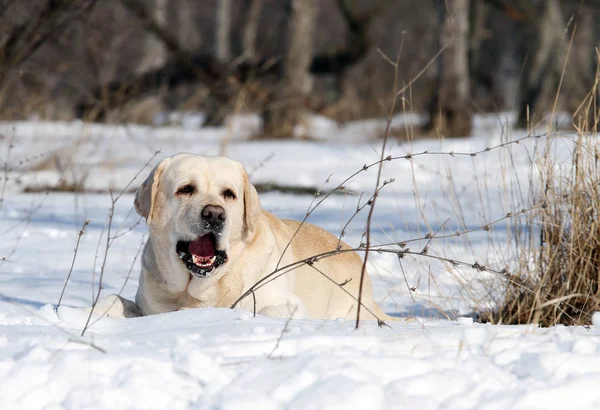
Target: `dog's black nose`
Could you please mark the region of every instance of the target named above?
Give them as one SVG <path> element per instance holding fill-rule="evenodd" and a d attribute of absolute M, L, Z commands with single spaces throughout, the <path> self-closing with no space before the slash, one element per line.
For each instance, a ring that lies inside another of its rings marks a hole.
<path fill-rule="evenodd" d="M 218 225 L 224 222 L 226 217 L 224 208 L 220 206 L 211 205 L 207 205 L 201 210 L 202 219 L 207 222 L 213 225 Z"/>

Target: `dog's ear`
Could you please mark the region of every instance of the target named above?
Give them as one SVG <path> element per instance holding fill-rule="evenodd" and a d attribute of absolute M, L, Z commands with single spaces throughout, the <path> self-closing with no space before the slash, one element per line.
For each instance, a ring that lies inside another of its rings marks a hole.
<path fill-rule="evenodd" d="M 138 214 L 146 218 L 147 223 L 151 222 L 153 216 L 154 208 L 162 174 L 170 162 L 170 157 L 163 160 L 154 168 L 146 179 L 137 190 L 134 205 Z"/>
<path fill-rule="evenodd" d="M 259 217 L 262 211 L 260 201 L 256 189 L 249 179 L 247 172 L 242 168 L 244 179 L 244 221 L 246 230 L 250 233 L 254 232 Z"/>

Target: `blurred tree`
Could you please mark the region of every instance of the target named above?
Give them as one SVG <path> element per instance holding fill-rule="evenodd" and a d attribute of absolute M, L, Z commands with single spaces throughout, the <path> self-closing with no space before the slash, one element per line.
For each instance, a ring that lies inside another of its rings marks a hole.
<path fill-rule="evenodd" d="M 151 35 L 146 35 L 144 39 L 144 53 L 136 70 L 137 73 L 143 73 L 160 66 L 164 64 L 167 58 L 166 49 L 163 43 Z M 160 27 L 168 27 L 168 0 L 147 0 L 149 12 L 153 15 L 154 20 Z"/>
<path fill-rule="evenodd" d="M 214 55 L 217 63 L 225 69 L 231 62 L 232 57 L 231 52 L 231 37 L 232 5 L 231 0 L 217 0 L 216 15 L 216 31 L 214 49 Z M 204 125 L 211 126 L 217 126 L 222 125 L 229 110 L 231 94 L 226 76 L 219 76 L 213 84 L 212 91 L 208 95 L 205 102 L 206 117 Z"/>
<path fill-rule="evenodd" d="M 594 11 L 588 6 L 583 3 L 575 15 L 574 34 L 573 41 L 566 70 L 564 82 L 561 93 L 565 102 L 566 111 L 573 114 L 573 124 L 587 131 L 597 131 L 600 114 L 600 108 L 598 104 L 599 89 L 596 83 L 596 72 L 600 55 L 597 54 L 597 38 L 595 34 Z"/>
<path fill-rule="evenodd" d="M 217 22 L 217 28 L 215 50 L 216 48 L 216 57 L 220 62 L 227 63 L 231 60 L 231 44 L 230 37 L 232 13 L 232 7 L 231 0 L 218 0 L 217 9 L 217 14 L 216 18 Z"/>
<path fill-rule="evenodd" d="M 156 114 L 172 110 L 197 110 L 206 113 L 206 125 L 219 125 L 232 111 L 270 112 L 263 105 L 281 99 L 282 85 L 289 42 L 288 33 L 290 15 L 285 6 L 292 0 L 107 0 L 102 2 L 87 0 L 0 0 L 0 75 L 3 87 L 0 92 L 0 118 L 25 118 L 32 114 L 56 120 L 54 106 L 61 105 L 61 120 L 77 116 L 96 120 L 139 121 L 128 114 L 154 100 Z M 392 57 L 402 48 L 399 81 L 408 84 L 405 109 L 417 113 L 429 111 L 441 131 L 449 116 L 442 113 L 444 94 L 460 95 L 458 84 L 448 80 L 452 71 L 438 69 L 451 61 L 452 43 L 438 59 L 431 60 L 443 46 L 441 33 L 450 3 L 443 0 L 320 0 L 309 72 L 314 82 L 312 91 L 303 100 L 307 108 L 342 121 L 386 115 L 383 102 L 389 93 L 392 70 L 376 49 Z M 597 58 L 593 50 L 600 38 L 599 14 L 600 0 L 469 0 L 468 70 L 470 90 L 466 105 L 473 112 L 517 111 L 521 118 L 521 126 L 527 125 L 527 107 L 532 125 L 554 110 L 593 117 L 590 108 Z M 451 83 L 456 90 L 442 86 L 441 82 Z M 158 117 L 150 114 L 140 121 Z M 85 4 L 95 6 L 86 11 Z"/>
<path fill-rule="evenodd" d="M 282 69 L 282 78 L 277 88 L 265 106 L 263 113 L 263 136 L 279 138 L 290 138 L 294 136 L 294 127 L 300 123 L 305 107 L 305 101 L 311 90 L 311 77 L 309 71 L 313 56 L 313 40 L 318 9 L 318 0 L 291 0 L 291 6 L 290 21 L 288 31 L 288 45 Z"/>
<path fill-rule="evenodd" d="M 241 20 L 245 22 L 242 32 L 242 44 L 241 57 L 246 60 L 254 62 L 258 59 L 258 53 L 256 47 L 256 42 L 258 31 L 260 15 L 263 4 L 263 0 L 244 0 L 242 11 L 243 16 Z"/>
<path fill-rule="evenodd" d="M 44 44 L 51 38 L 58 36 L 66 30 L 70 24 L 78 19 L 94 6 L 97 0 L 48 0 L 34 4 L 26 5 L 19 1 L 9 0 L 0 4 L 0 16 L 12 8 L 19 10 L 20 16 L 19 21 L 12 21 L 10 25 L 3 27 L 3 35 L 0 39 L 0 84 L 2 84 L 8 74 L 15 68 L 20 66 L 27 60 Z M 27 18 L 22 17 L 28 14 Z"/>
<path fill-rule="evenodd" d="M 438 74 L 437 85 L 434 89 L 434 93 L 430 107 L 430 123 L 428 128 L 436 131 L 445 136 L 452 137 L 468 136 L 471 132 L 471 125 L 469 60 L 469 0 L 443 0 L 439 2 L 441 22 L 440 45 L 444 50 L 438 61 Z"/>
<path fill-rule="evenodd" d="M 554 85 L 560 75 L 561 63 L 561 54 L 565 29 L 561 8 L 558 0 L 548 0 L 537 2 L 530 0 L 521 0 L 517 3 L 526 14 L 525 39 L 526 60 L 523 66 L 523 74 L 521 83 L 519 88 L 520 92 L 518 107 L 517 127 L 522 128 L 532 127 L 541 121 L 544 117 L 545 113 L 552 109 L 552 104 L 555 90 Z"/>
<path fill-rule="evenodd" d="M 574 118 L 574 123 L 586 123 L 592 125 L 594 113 L 587 109 L 593 95 L 590 91 L 594 84 L 597 59 L 594 49 L 600 33 L 593 23 L 600 6 L 600 0 L 579 1 L 575 0 L 551 0 L 547 1 L 525 0 L 486 0 L 486 3 L 493 6 L 516 23 L 517 41 L 520 47 L 517 53 L 511 52 L 510 45 L 514 39 L 503 43 L 497 52 L 502 54 L 504 60 L 519 64 L 521 68 L 517 76 L 512 74 L 513 79 L 518 79 L 516 90 L 517 128 L 534 127 L 544 120 L 547 114 L 555 114 L 557 110 L 566 110 L 580 118 Z M 500 86 L 510 89 L 511 78 L 503 78 Z M 557 117 L 553 116 L 549 120 L 555 121 Z M 567 124 L 556 124 L 561 127 Z M 564 15 L 569 17 L 566 22 Z"/>
<path fill-rule="evenodd" d="M 197 9 L 195 0 L 177 0 L 177 3 L 173 6 L 174 0 L 171 0 L 172 10 L 174 10 L 175 14 L 173 19 L 176 23 L 177 38 L 184 48 L 188 50 L 196 50 L 202 45 L 202 37 L 196 19 L 195 10 Z"/>
<path fill-rule="evenodd" d="M 165 44 L 168 57 L 163 65 L 132 78 L 121 79 L 101 86 L 91 92 L 91 96 L 77 105 L 77 116 L 87 118 L 90 113 L 98 113 L 97 119 L 103 118 L 107 111 L 120 107 L 131 101 L 162 89 L 173 89 L 184 84 L 202 84 L 207 87 L 209 95 L 205 102 L 206 116 L 205 125 L 221 125 L 226 115 L 231 111 L 236 90 L 250 79 L 275 78 L 279 94 L 282 88 L 291 86 L 290 95 L 300 95 L 309 82 L 297 83 L 293 80 L 284 80 L 279 87 L 279 80 L 283 78 L 299 79 L 301 69 L 294 67 L 290 60 L 297 61 L 303 66 L 307 57 L 310 73 L 314 75 L 332 75 L 339 79 L 343 77 L 347 70 L 362 60 L 373 47 L 369 33 L 369 27 L 374 18 L 381 14 L 392 0 L 380 0 L 358 13 L 351 11 L 348 5 L 349 0 L 334 0 L 346 26 L 347 40 L 344 47 L 316 54 L 312 49 L 312 40 L 302 35 L 295 41 L 291 35 L 282 51 L 283 57 L 276 55 L 257 56 L 254 60 L 247 58 L 234 58 L 230 61 L 219 61 L 214 52 L 214 47 L 208 52 L 204 49 L 192 52 L 181 45 L 178 38 L 171 33 L 168 27 L 163 27 L 156 20 L 147 3 L 142 0 L 118 0 L 141 24 L 143 29 Z M 253 16 L 244 29 L 248 38 L 244 46 L 252 44 L 253 32 L 258 25 L 262 2 L 245 3 L 249 8 L 247 16 Z M 265 108 L 264 113 L 267 117 L 264 122 L 267 130 L 280 116 Z M 316 26 L 316 13 L 308 20 L 312 28 L 294 26 L 294 30 L 307 34 Z M 306 55 L 298 51 L 310 40 L 311 48 Z M 311 4 L 312 0 L 300 0 L 300 7 L 304 7 L 304 2 Z M 103 106 L 98 110 L 98 101 L 102 101 Z M 293 97 L 295 105 L 301 98 Z M 286 104 L 288 96 L 279 102 Z M 290 114 L 296 121 L 300 116 Z M 284 22 L 294 18 L 291 14 Z M 277 1 L 278 6 L 286 3 Z M 318 10 L 319 1 L 314 7 Z"/>

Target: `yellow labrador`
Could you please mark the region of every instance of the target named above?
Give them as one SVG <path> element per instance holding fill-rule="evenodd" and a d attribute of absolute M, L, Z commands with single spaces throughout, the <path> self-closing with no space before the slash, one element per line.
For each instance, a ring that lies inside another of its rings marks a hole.
<path fill-rule="evenodd" d="M 338 238 L 320 228 L 310 224 L 280 219 L 262 209 L 257 193 L 241 163 L 222 157 L 208 157 L 183 153 L 165 159 L 153 170 L 137 192 L 135 202 L 136 211 L 147 220 L 150 236 L 143 253 L 142 268 L 136 302 L 142 315 L 147 315 L 198 307 L 228 307 L 255 283 L 276 269 L 313 256 L 335 250 L 338 245 Z M 346 252 L 316 261 L 312 266 L 304 264 L 262 287 L 241 302 L 238 306 L 267 316 L 322 319 L 355 318 L 362 261 L 356 252 Z M 373 299 L 371 283 L 367 275 L 364 280 L 361 319 L 392 319 L 384 314 Z M 343 290 L 335 284 L 345 283 Z M 350 249 L 345 243 L 341 249 Z"/>

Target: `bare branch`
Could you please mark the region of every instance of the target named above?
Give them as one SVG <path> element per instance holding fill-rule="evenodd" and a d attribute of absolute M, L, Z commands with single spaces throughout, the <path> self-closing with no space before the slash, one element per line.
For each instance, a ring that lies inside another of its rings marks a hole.
<path fill-rule="evenodd" d="M 263 286 L 280 277 L 304 265 L 312 266 L 321 259 L 348 252 L 364 252 L 375 251 L 381 253 L 392 253 L 397 255 L 400 259 L 407 255 L 432 259 L 447 263 L 453 266 L 464 266 L 472 268 L 479 272 L 487 272 L 500 276 L 525 291 L 532 294 L 536 292 L 506 269 L 494 269 L 486 266 L 477 261 L 469 262 L 438 256 L 430 253 L 428 246 L 433 240 L 454 237 L 480 230 L 489 231 L 495 224 L 536 210 L 545 209 L 554 204 L 562 202 L 579 195 L 586 195 L 590 189 L 583 190 L 571 193 L 565 193 L 552 201 L 546 198 L 528 208 L 522 208 L 475 228 L 468 229 L 445 235 L 437 234 L 447 222 L 446 220 L 436 233 L 429 233 L 422 237 L 408 240 L 377 245 L 366 246 L 362 245 L 357 248 L 349 249 L 336 249 L 318 254 L 283 266 L 279 266 L 273 271 L 259 280 L 247 290 L 232 304 L 231 308 L 235 308 L 242 300 Z M 322 197 L 317 203 L 313 204 L 317 196 L 313 199 L 307 212 L 308 217 L 325 199 L 338 190 L 343 189 L 346 183 L 360 173 L 384 162 L 400 159 L 410 160 L 419 155 L 431 155 L 466 156 L 475 157 L 481 154 L 504 148 L 514 144 L 518 144 L 524 140 L 540 138 L 548 134 L 530 135 L 511 141 L 504 142 L 478 151 L 466 152 L 430 152 L 426 151 L 394 157 L 388 156 L 370 164 L 365 164 L 362 168 L 351 175 L 331 191 Z M 424 240 L 428 241 L 424 248 L 419 251 L 412 251 L 406 248 L 406 243 Z M 600 187 L 600 181 L 597 181 L 592 187 Z M 343 287 L 344 283 L 338 285 Z"/>
<path fill-rule="evenodd" d="M 383 163 L 386 153 L 385 153 L 393 116 L 396 107 L 398 83 L 398 68 L 400 56 L 400 52 L 399 51 L 394 67 L 394 84 L 391 104 L 386 125 L 381 151 L 374 193 L 371 201 L 368 201 L 371 203 L 367 219 L 366 230 L 366 250 L 361 270 L 356 318 L 355 328 L 359 328 L 361 304 L 362 299 L 364 279 L 366 275 L 366 267 L 368 260 L 371 241 L 371 222 L 380 188 L 382 169 L 383 171 Z"/>
<path fill-rule="evenodd" d="M 118 297 L 120 297 L 125 287 L 128 282 L 134 267 L 135 267 L 138 258 L 146 242 L 143 237 L 141 243 L 131 264 L 122 286 L 117 294 Z M 92 326 L 96 323 L 103 318 L 116 302 L 115 299 L 112 304 L 93 322 L 88 326 L 88 328 Z"/>
<path fill-rule="evenodd" d="M 91 220 L 86 220 L 83 225 L 78 234 L 76 245 L 74 249 L 74 254 L 70 268 L 66 279 L 60 296 L 57 304 L 56 308 L 57 310 L 60 305 L 63 297 L 68 284 L 71 277 L 75 261 L 77 257 L 80 241 L 85 231 L 85 229 L 89 224 Z"/>
<path fill-rule="evenodd" d="M 114 240 L 119 234 L 118 230 L 114 236 L 111 236 L 112 225 L 116 203 L 127 190 L 128 188 L 139 175 L 152 161 L 161 151 L 156 151 L 152 157 L 143 165 L 123 189 L 115 197 L 112 191 L 110 191 L 111 201 L 111 206 L 109 210 L 106 226 L 107 231 L 103 258 L 98 281 L 98 289 L 93 299 L 91 308 L 85 324 L 81 334 L 83 336 L 90 325 L 90 321 L 101 294 L 104 275 L 109 251 Z"/>

